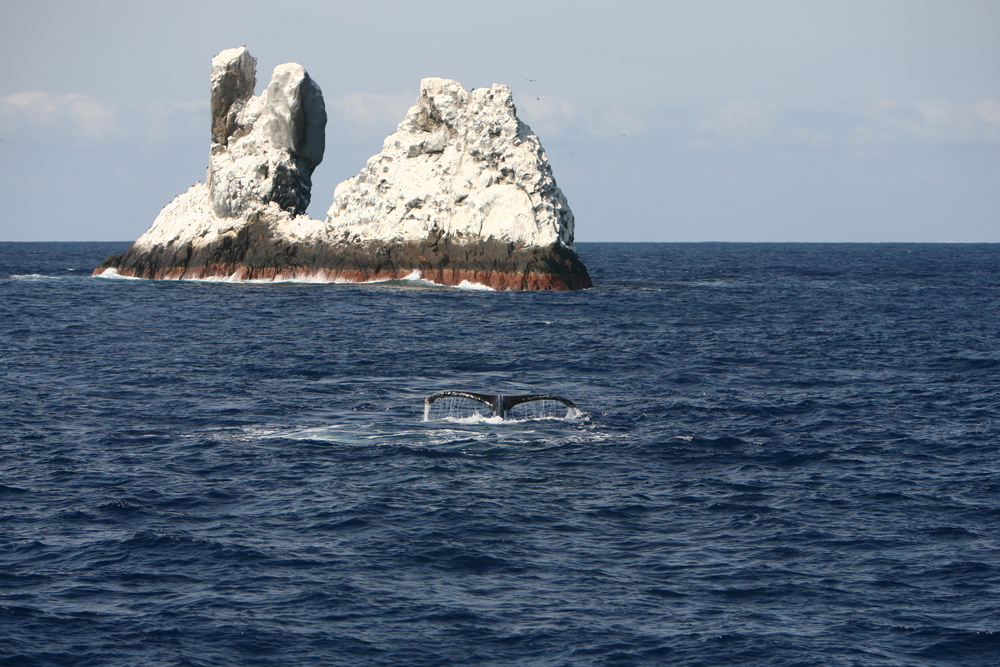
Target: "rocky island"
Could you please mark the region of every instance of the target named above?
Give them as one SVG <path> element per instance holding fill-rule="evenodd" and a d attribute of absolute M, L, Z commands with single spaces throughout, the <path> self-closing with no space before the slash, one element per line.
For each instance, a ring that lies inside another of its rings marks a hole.
<path fill-rule="evenodd" d="M 321 90 L 299 64 L 278 65 L 262 95 L 254 97 L 256 60 L 243 48 L 224 50 L 213 59 L 211 81 L 211 151 L 207 177 L 165 206 L 152 225 L 125 253 L 107 258 L 93 273 L 157 279 L 221 277 L 236 280 L 296 279 L 359 282 L 419 277 L 444 285 L 479 284 L 496 289 L 579 289 L 591 287 L 591 279 L 573 247 L 574 219 L 537 137 L 518 119 L 510 90 L 502 85 L 467 91 L 454 80 L 424 78 L 417 102 L 358 175 L 340 184 L 324 222 L 307 217 L 312 174 L 324 154 L 326 115 Z"/>

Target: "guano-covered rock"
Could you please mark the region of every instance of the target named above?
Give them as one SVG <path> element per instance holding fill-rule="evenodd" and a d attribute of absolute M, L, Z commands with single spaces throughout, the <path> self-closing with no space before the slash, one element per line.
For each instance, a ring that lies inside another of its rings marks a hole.
<path fill-rule="evenodd" d="M 326 117 L 321 91 L 299 64 L 278 65 L 265 92 L 254 98 L 255 61 L 244 48 L 225 50 L 213 59 L 211 78 L 211 144 L 208 177 L 164 207 L 151 228 L 124 254 L 110 257 L 94 271 L 146 278 L 224 278 L 236 280 L 270 280 L 289 279 L 357 282 L 421 277 L 444 285 L 481 284 L 497 289 L 582 289 L 592 284 L 573 247 L 574 217 L 555 181 L 539 140 L 517 116 L 509 88 L 501 85 L 468 91 L 454 80 L 424 78 L 417 103 L 358 176 L 339 184 L 325 222 L 304 216 L 310 197 L 312 172 L 323 158 Z"/>

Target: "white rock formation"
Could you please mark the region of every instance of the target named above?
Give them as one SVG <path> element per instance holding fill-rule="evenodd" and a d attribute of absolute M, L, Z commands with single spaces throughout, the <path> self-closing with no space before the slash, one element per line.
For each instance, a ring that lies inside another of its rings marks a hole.
<path fill-rule="evenodd" d="M 310 197 L 312 171 L 323 157 L 326 116 L 321 91 L 298 64 L 278 65 L 265 92 L 254 98 L 255 61 L 244 48 L 224 50 L 213 59 L 211 81 L 212 138 L 207 183 L 197 183 L 162 209 L 151 228 L 124 253 L 107 258 L 94 272 L 115 271 L 122 275 L 155 279 L 212 278 L 261 280 L 296 279 L 357 282 L 401 279 L 415 274 L 444 285 L 478 284 L 497 289 L 583 289 L 593 286 L 587 270 L 573 249 L 574 217 L 555 181 L 537 137 L 518 119 L 509 89 L 501 85 L 469 92 L 453 80 L 424 78 L 417 103 L 359 175 L 339 185 L 325 223 L 304 216 Z"/>
<path fill-rule="evenodd" d="M 370 158 L 359 175 L 340 184 L 326 219 L 329 236 L 355 240 L 422 240 L 432 232 L 476 238 L 490 238 L 531 246 L 547 247 L 557 242 L 573 247 L 574 219 L 565 197 L 556 185 L 545 154 L 535 134 L 517 116 L 510 90 L 503 85 L 469 91 L 453 80 L 427 77 L 421 81 L 420 97 L 395 132 L 384 141 L 382 153 Z"/>
<path fill-rule="evenodd" d="M 213 58 L 211 80 L 212 137 L 207 184 L 198 183 L 163 209 L 152 226 L 135 244 L 140 247 L 165 246 L 176 240 L 192 241 L 200 245 L 207 244 L 253 220 L 264 220 L 292 229 L 302 226 L 305 211 L 310 199 L 312 173 L 324 154 L 326 114 L 321 91 L 300 65 L 292 63 L 277 66 L 266 90 L 260 96 L 254 97 L 256 60 L 243 47 L 223 51 Z M 314 228 L 321 229 L 319 222 L 309 221 Z"/>
<path fill-rule="evenodd" d="M 309 202 L 312 172 L 321 161 L 324 153 L 326 115 L 321 92 L 302 67 L 294 62 L 275 67 L 268 88 L 258 97 L 253 96 L 254 78 L 247 79 L 246 72 L 254 69 L 255 61 L 244 48 L 224 50 L 212 60 L 213 139 L 209 175 L 214 212 L 221 217 L 245 216 L 274 202 L 283 210 L 293 214 L 303 214 Z M 231 99 L 230 105 L 223 116 L 222 109 Z M 226 127 L 216 129 L 217 120 Z"/>

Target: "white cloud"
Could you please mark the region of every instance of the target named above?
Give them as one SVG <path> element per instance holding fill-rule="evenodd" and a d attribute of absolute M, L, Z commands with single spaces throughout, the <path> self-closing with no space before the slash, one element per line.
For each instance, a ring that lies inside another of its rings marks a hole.
<path fill-rule="evenodd" d="M 580 111 L 573 102 L 557 96 L 548 96 L 543 99 L 539 97 L 528 97 L 518 101 L 519 115 L 539 137 L 552 137 L 557 136 L 574 124 L 582 117 Z"/>
<path fill-rule="evenodd" d="M 645 133 L 647 129 L 645 121 L 617 107 L 601 112 L 581 108 L 572 101 L 556 96 L 530 98 L 518 103 L 519 115 L 544 142 L 548 138 L 556 137 L 573 132 L 582 132 L 585 126 L 587 132 L 601 138 L 616 138 L 622 135 L 637 135 Z"/>
<path fill-rule="evenodd" d="M 140 134 L 151 144 L 166 143 L 181 133 L 201 130 L 206 138 L 208 134 L 209 102 L 201 101 L 171 102 L 147 101 L 136 113 L 128 115 L 135 117 L 141 125 L 138 129 Z"/>
<path fill-rule="evenodd" d="M 855 129 L 854 138 L 856 144 L 887 143 L 909 140 L 932 144 L 973 143 L 982 140 L 1000 143 L 1000 103 L 995 100 L 984 100 L 975 104 L 963 104 L 941 99 L 902 103 L 891 100 L 881 99 L 871 102 L 865 112 L 864 123 Z"/>
<path fill-rule="evenodd" d="M 695 128 L 697 132 L 714 135 L 720 138 L 744 141 L 760 137 L 769 131 L 774 124 L 778 109 L 775 104 L 752 99 L 730 101 L 720 108 L 712 106 L 704 107 Z"/>
<path fill-rule="evenodd" d="M 1000 103 L 996 100 L 985 100 L 973 105 L 973 110 L 978 118 L 980 131 L 983 137 L 994 143 L 1000 143 Z"/>
<path fill-rule="evenodd" d="M 789 128 L 790 139 L 793 143 L 805 146 L 811 148 L 823 148 L 828 147 L 834 144 L 834 137 L 830 134 L 826 132 L 812 130 L 803 126 L 796 125 Z"/>
<path fill-rule="evenodd" d="M 910 142 L 937 145 L 983 143 L 1000 144 L 1000 101 L 988 99 L 970 105 L 941 99 L 901 103 L 886 99 L 874 100 L 861 110 L 850 112 L 814 112 L 779 110 L 775 104 L 752 99 L 731 101 L 721 106 L 704 107 L 694 123 L 695 134 L 700 137 L 694 144 L 704 147 L 735 146 L 742 148 L 768 146 L 790 149 L 822 149 L 843 147 L 869 154 L 874 151 L 878 154 L 894 145 Z"/>
<path fill-rule="evenodd" d="M 605 137 L 613 137 L 643 134 L 646 130 L 646 124 L 641 120 L 617 107 L 609 111 L 602 113 L 588 122 L 587 129 L 593 134 Z"/>
<path fill-rule="evenodd" d="M 76 94 L 53 95 L 40 91 L 29 91 L 8 95 L 0 99 L 0 128 L 8 134 L 27 128 L 49 133 L 60 133 L 67 134 L 84 143 L 100 142 L 117 136 L 123 131 L 114 109 L 86 95 Z"/>
<path fill-rule="evenodd" d="M 331 99 L 326 104 L 333 125 L 341 125 L 354 139 L 381 139 L 390 134 L 403 119 L 415 100 L 413 93 L 387 94 L 356 93 Z M 331 133 L 328 126 L 328 138 Z"/>

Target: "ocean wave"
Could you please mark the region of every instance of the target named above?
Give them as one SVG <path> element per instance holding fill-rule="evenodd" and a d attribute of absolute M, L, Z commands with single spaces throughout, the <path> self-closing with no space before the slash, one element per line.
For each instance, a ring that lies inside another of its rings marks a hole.
<path fill-rule="evenodd" d="M 55 281 L 64 280 L 66 277 L 59 276 L 33 273 L 31 274 L 12 274 L 9 276 L 11 280 L 30 281 Z"/>
<path fill-rule="evenodd" d="M 254 284 L 258 285 L 275 284 L 312 284 L 335 285 L 393 285 L 474 291 L 495 291 L 493 287 L 464 280 L 457 285 L 445 285 L 423 278 L 421 272 L 415 270 L 402 278 L 393 278 L 353 281 L 339 276 L 331 279 L 321 272 L 300 276 L 277 276 L 273 278 L 244 278 L 237 274 L 218 276 L 167 278 L 162 280 L 178 282 L 222 284 Z M 109 279 L 142 280 L 142 278 L 121 275 L 115 268 L 108 268 L 95 277 Z M 59 277 L 34 275 L 12 275 L 11 279 L 47 279 Z"/>
<path fill-rule="evenodd" d="M 104 279 L 125 280 L 141 280 L 141 278 L 121 275 L 115 268 L 107 268 L 99 274 L 93 277 Z"/>

